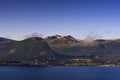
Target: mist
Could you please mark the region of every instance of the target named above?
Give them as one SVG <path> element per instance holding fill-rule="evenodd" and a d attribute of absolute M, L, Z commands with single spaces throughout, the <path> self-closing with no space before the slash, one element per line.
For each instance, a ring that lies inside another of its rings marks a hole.
<path fill-rule="evenodd" d="M 96 44 L 95 39 L 96 41 L 96 37 L 88 35 L 82 40 L 82 45 L 85 46 L 95 46 Z"/>
<path fill-rule="evenodd" d="M 25 39 L 33 37 L 39 37 L 43 38 L 43 34 L 36 33 L 32 33 L 32 34 L 25 35 L 24 38 Z"/>

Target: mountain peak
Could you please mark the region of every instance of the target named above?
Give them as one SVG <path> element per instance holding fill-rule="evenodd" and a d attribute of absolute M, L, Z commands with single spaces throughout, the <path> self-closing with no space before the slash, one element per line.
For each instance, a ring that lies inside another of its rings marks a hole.
<path fill-rule="evenodd" d="M 29 41 L 27 40 L 34 41 L 42 41 L 43 39 L 39 37 L 30 37 L 32 38 L 28 38 L 22 41 L 27 41 L 25 40 Z"/>
<path fill-rule="evenodd" d="M 77 40 L 75 38 L 70 35 L 66 36 L 63 37 L 70 40 Z"/>
<path fill-rule="evenodd" d="M 56 40 L 77 40 L 75 38 L 70 35 L 64 36 L 58 35 L 54 35 L 56 36 L 49 36 L 45 39 Z"/>
<path fill-rule="evenodd" d="M 48 36 L 47 39 L 59 39 L 63 37 L 64 36 L 58 35 L 54 35 L 56 36 Z"/>

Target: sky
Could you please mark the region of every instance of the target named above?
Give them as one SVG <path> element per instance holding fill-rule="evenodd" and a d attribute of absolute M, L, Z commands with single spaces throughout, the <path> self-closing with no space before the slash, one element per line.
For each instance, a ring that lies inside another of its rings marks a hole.
<path fill-rule="evenodd" d="M 19 40 L 23 39 L 26 35 L 29 35 L 33 33 L 39 34 L 44 36 L 49 36 L 58 34 L 61 35 L 71 35 L 76 38 L 80 39 L 84 39 L 85 37 L 86 36 L 91 35 L 89 36 L 94 36 L 97 38 L 109 39 L 113 39 L 120 38 L 120 0 L 0 0 L 0 37 L 5 37 L 14 39 Z"/>

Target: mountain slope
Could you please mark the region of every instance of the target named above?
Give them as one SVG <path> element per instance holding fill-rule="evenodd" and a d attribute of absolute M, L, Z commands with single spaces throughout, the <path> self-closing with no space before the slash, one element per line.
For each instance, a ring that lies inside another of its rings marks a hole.
<path fill-rule="evenodd" d="M 65 41 L 65 39 L 60 38 L 62 39 L 55 38 L 57 39 L 55 39 L 50 38 L 46 40 L 53 50 L 55 50 L 55 51 L 60 53 L 64 55 L 68 55 L 76 57 L 86 58 L 87 56 L 87 58 L 102 59 L 120 59 L 120 42 L 119 38 L 118 40 L 103 40 L 101 39 L 89 41 L 90 40 L 85 41 L 87 40 L 79 40 L 78 42 L 78 40 L 74 38 L 73 42 L 71 39 L 72 38 L 70 38 Z"/>
<path fill-rule="evenodd" d="M 81 62 L 80 64 L 81 60 L 84 64 L 85 63 L 84 65 L 86 65 L 86 60 L 87 61 L 89 62 L 88 58 L 89 59 L 94 63 L 97 65 L 99 62 L 99 65 L 109 62 L 113 64 L 117 61 L 118 65 L 120 65 L 119 60 L 120 62 L 120 41 L 119 39 L 115 40 L 102 40 L 102 39 L 90 41 L 89 39 L 86 43 L 86 40 L 78 40 L 74 38 L 71 36 L 65 36 L 55 35 L 57 36 L 48 37 L 44 39 L 38 37 L 34 37 L 30 38 L 20 41 L 15 41 L 5 42 L 0 44 L 0 65 L 2 61 L 3 62 L 8 62 L 4 65 L 10 64 L 10 65 L 14 63 L 15 62 L 15 65 L 19 63 L 16 63 L 16 62 L 20 62 L 20 65 L 26 64 L 33 65 L 58 65 L 73 64 L 74 62 L 78 64 L 83 65 Z"/>
<path fill-rule="evenodd" d="M 14 40 L 9 39 L 1 37 L 0 37 L 0 45 L 2 43 L 6 43 L 16 41 Z"/>
<path fill-rule="evenodd" d="M 34 59 L 38 59 L 42 60 L 43 59 L 56 58 L 54 54 L 54 51 L 52 50 L 51 49 L 48 45 L 42 38 L 34 37 L 32 38 L 26 39 L 22 41 L 18 41 L 9 43 L 8 44 L 4 44 L 1 46 L 0 47 L 0 60 L 15 61 L 25 61 L 29 60 L 27 61 Z"/>

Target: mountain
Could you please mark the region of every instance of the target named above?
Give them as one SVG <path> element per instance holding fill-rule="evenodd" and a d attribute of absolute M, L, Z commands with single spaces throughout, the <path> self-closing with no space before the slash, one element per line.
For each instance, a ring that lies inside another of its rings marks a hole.
<path fill-rule="evenodd" d="M 8 38 L 6 38 L 0 37 L 0 45 L 2 43 L 6 43 L 11 42 L 16 40 L 6 39 Z"/>
<path fill-rule="evenodd" d="M 45 39 L 49 39 L 54 40 L 52 39 L 56 40 L 54 39 L 65 40 L 75 40 L 75 38 L 70 35 L 66 36 L 56 35 L 54 36 L 49 36 Z"/>
<path fill-rule="evenodd" d="M 51 48 L 58 52 L 62 53 L 64 52 L 60 52 L 62 51 L 58 49 L 62 49 L 62 50 L 66 48 L 66 47 L 70 47 L 70 45 L 77 44 L 79 41 L 73 37 L 69 35 L 68 36 L 64 36 L 57 35 L 53 36 L 49 36 L 46 38 L 45 39 L 47 43 L 48 43 Z"/>
<path fill-rule="evenodd" d="M 4 62 L 5 64 L 3 65 L 60 65 L 66 63 L 63 60 L 66 59 L 71 58 L 71 56 L 67 55 L 59 54 L 59 52 L 56 52 L 50 48 L 47 42 L 43 39 L 39 37 L 31 37 L 33 38 L 29 38 L 21 41 L 12 41 L 8 43 L 4 43 L 0 44 L 0 65 L 2 61 L 2 66 Z M 61 62 L 62 59 L 62 63 Z"/>
<path fill-rule="evenodd" d="M 64 55 L 68 55 L 76 57 L 87 58 L 102 59 L 120 59 L 120 39 L 114 40 L 105 40 L 101 39 L 95 40 L 78 40 L 72 37 L 73 36 L 68 37 L 70 36 L 61 36 L 59 35 L 57 39 L 56 36 L 48 37 L 46 40 L 50 46 L 53 50 L 60 53 Z M 53 37 L 55 38 L 52 38 Z"/>
<path fill-rule="evenodd" d="M 31 38 L 20 41 L 11 42 L 7 44 L 8 43 L 0 45 L 0 60 L 3 61 L 28 61 L 36 59 L 40 59 L 40 60 L 44 59 L 45 61 L 45 59 L 56 58 L 54 54 L 55 53 L 49 46 L 45 41 L 44 39 L 38 37 L 35 37 Z"/>
<path fill-rule="evenodd" d="M 0 66 L 1 64 L 4 65 L 43 65 L 65 65 L 69 64 L 76 65 L 94 65 L 108 64 L 113 64 L 117 63 L 117 65 L 120 65 L 119 60 L 120 62 L 120 39 L 112 40 L 106 40 L 102 39 L 94 40 L 78 40 L 71 36 L 70 35 L 66 36 L 54 35 L 56 36 L 49 36 L 46 38 L 34 37 L 30 38 L 20 41 L 16 41 L 3 39 L 3 42 L 1 37 L 0 52 Z"/>

